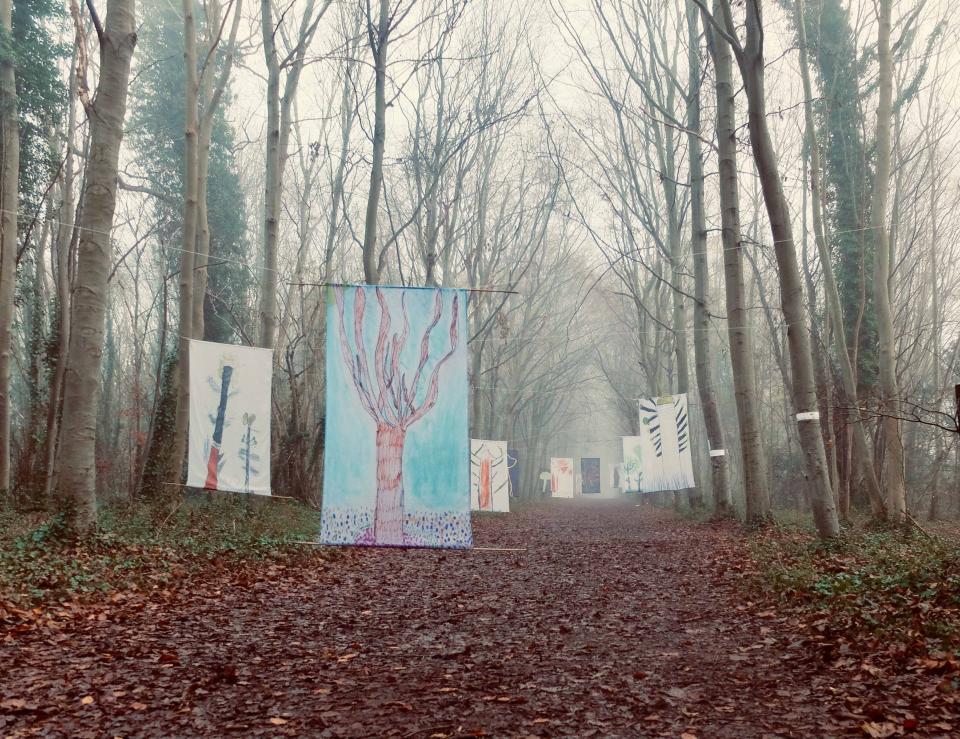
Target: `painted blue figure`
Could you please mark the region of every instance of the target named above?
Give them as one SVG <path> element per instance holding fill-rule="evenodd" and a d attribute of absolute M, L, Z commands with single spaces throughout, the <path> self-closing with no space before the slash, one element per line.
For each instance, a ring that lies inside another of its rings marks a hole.
<path fill-rule="evenodd" d="M 229 395 L 229 387 L 234 368 L 229 365 L 223 365 L 221 372 L 221 378 L 219 390 L 220 397 L 215 417 L 210 418 L 215 423 L 209 453 L 207 468 L 207 476 L 204 487 L 213 490 L 218 489 L 218 477 L 222 462 L 220 456 L 227 402 Z"/>

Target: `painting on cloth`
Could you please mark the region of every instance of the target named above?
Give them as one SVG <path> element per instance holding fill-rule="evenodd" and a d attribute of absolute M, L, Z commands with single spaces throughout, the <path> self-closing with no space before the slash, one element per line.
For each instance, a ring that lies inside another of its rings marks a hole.
<path fill-rule="evenodd" d="M 610 483 L 610 487 L 616 490 L 621 489 L 622 485 L 623 471 L 623 465 L 620 463 L 616 463 L 609 466 Z"/>
<path fill-rule="evenodd" d="M 510 497 L 518 497 L 520 493 L 520 472 L 518 452 L 516 449 L 508 448 L 507 453 L 509 479 Z"/>
<path fill-rule="evenodd" d="M 187 486 L 210 490 L 229 491 L 270 495 L 270 423 L 272 368 L 272 351 L 267 349 L 191 340 L 189 346 L 189 417 Z"/>
<path fill-rule="evenodd" d="M 601 494 L 601 470 L 599 458 L 581 458 L 581 494 Z"/>
<path fill-rule="evenodd" d="M 551 467 L 550 471 L 551 481 L 551 489 L 552 497 L 557 498 L 571 498 L 575 497 L 575 487 L 573 463 L 573 459 L 569 458 L 551 458 Z"/>
<path fill-rule="evenodd" d="M 327 544 L 451 548 L 471 548 L 469 444 L 467 409 L 466 294 L 464 290 L 375 286 L 328 286 L 327 293 L 326 402 L 324 491 L 319 542 Z"/>
<path fill-rule="evenodd" d="M 641 492 L 652 492 L 678 490 L 695 487 L 690 442 L 686 393 L 654 398 L 640 398 L 639 411 L 643 468 Z"/>
<path fill-rule="evenodd" d="M 626 493 L 633 493 L 640 492 L 644 471 L 642 465 L 643 455 L 642 450 L 643 438 L 638 436 L 622 436 L 623 460 L 621 466 L 620 489 Z"/>
<path fill-rule="evenodd" d="M 498 441 L 471 439 L 471 460 L 470 465 L 471 477 L 470 498 L 471 510 L 497 512 L 509 512 L 509 482 L 508 459 L 506 442 Z"/>

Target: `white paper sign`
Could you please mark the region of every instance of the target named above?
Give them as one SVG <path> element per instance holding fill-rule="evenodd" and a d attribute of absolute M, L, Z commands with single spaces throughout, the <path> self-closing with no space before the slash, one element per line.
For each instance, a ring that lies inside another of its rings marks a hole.
<path fill-rule="evenodd" d="M 726 453 L 725 449 L 715 449 L 709 451 L 709 457 L 723 457 Z"/>
<path fill-rule="evenodd" d="M 807 412 L 801 412 L 796 415 L 796 421 L 807 421 L 818 420 L 820 419 L 820 415 L 818 411 L 811 411 Z"/>

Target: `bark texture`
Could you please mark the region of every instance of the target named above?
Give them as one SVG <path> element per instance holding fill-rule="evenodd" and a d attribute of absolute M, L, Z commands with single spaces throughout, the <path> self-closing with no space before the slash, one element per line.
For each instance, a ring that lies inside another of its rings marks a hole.
<path fill-rule="evenodd" d="M 891 275 L 891 251 L 886 219 L 891 169 L 891 137 L 893 64 L 890 46 L 892 0 L 879 0 L 878 50 L 879 66 L 879 96 L 876 119 L 876 166 L 871 212 L 871 223 L 875 241 L 873 290 L 879 341 L 879 380 L 884 482 L 890 514 L 900 518 L 906 516 L 906 505 L 904 471 L 904 454 L 899 421 L 900 410 L 898 381 L 896 374 L 896 351 L 890 289 Z"/>
<path fill-rule="evenodd" d="M 368 28 L 371 49 L 374 57 L 375 87 L 373 150 L 370 183 L 366 208 L 363 253 L 364 280 L 369 284 L 379 283 L 380 270 L 377 246 L 379 196 L 383 181 L 383 168 L 386 128 L 386 101 L 385 97 L 386 83 L 386 70 L 390 23 L 390 7 L 389 0 L 380 0 L 378 25 L 376 29 Z"/>
<path fill-rule="evenodd" d="M 763 524 L 770 516 L 770 499 L 767 481 L 767 462 L 762 442 L 758 408 L 753 342 L 746 305 L 743 244 L 741 238 L 739 190 L 732 51 L 726 40 L 713 30 L 709 22 L 704 24 L 708 33 L 708 40 L 715 67 L 717 114 L 716 119 L 722 228 L 722 238 L 727 321 L 743 466 L 747 525 Z"/>
<path fill-rule="evenodd" d="M 112 267 L 112 245 L 110 237 L 116 202 L 118 158 L 122 140 L 131 62 L 136 42 L 135 0 L 110 0 L 100 44 L 100 74 L 96 95 L 89 112 L 90 142 L 82 200 L 77 269 L 71 309 L 71 325 L 67 369 L 64 380 L 62 425 L 56 493 L 66 503 L 71 524 L 81 530 L 94 525 L 96 514 L 96 467 L 95 463 L 96 417 L 100 391 L 100 369 L 103 350 L 108 278 Z"/>
<path fill-rule="evenodd" d="M 695 368 L 700 402 L 710 450 L 725 450 L 724 436 L 716 400 L 711 359 L 708 287 L 707 233 L 704 197 L 704 176 L 700 135 L 701 121 L 700 77 L 701 59 L 699 43 L 699 14 L 693 2 L 687 1 L 688 60 L 687 120 L 691 207 L 691 246 L 694 269 L 695 294 L 694 309 L 694 336 Z M 729 516 L 733 513 L 728 471 L 727 455 L 710 457 L 711 480 L 716 516 Z"/>
<path fill-rule="evenodd" d="M 794 408 L 798 415 L 818 412 L 815 417 L 798 418 L 798 436 L 805 465 L 809 498 L 817 531 L 822 538 L 830 538 L 839 534 L 839 524 L 830 482 L 819 416 L 808 320 L 788 204 L 783 191 L 776 153 L 767 121 L 765 98 L 762 12 L 762 0 L 749 0 L 746 4 L 746 41 L 736 52 L 748 103 L 748 125 L 754 161 L 758 172 L 774 243 L 780 288 L 782 310 L 785 319 L 792 377 L 792 392 Z M 723 0 L 727 32 L 733 38 L 736 32 L 729 6 L 729 0 Z"/>
<path fill-rule="evenodd" d="M 801 75 L 804 88 L 806 140 L 810 158 L 810 185 L 812 204 L 812 217 L 814 234 L 823 273 L 826 308 L 832 332 L 834 349 L 839 366 L 845 409 L 852 422 L 851 432 L 854 449 L 853 459 L 857 461 L 863 478 L 874 515 L 883 519 L 886 514 L 886 507 L 874 466 L 872 451 L 867 439 L 867 431 L 859 409 L 854 368 L 845 340 L 844 316 L 838 288 L 827 244 L 823 216 L 823 202 L 820 184 L 821 166 L 812 106 L 813 96 L 807 60 L 806 35 L 804 21 L 804 0 L 797 0 L 796 21 L 800 49 Z"/>
<path fill-rule="evenodd" d="M 19 134 L 15 68 L 8 42 L 12 36 L 12 0 L 0 0 L 0 31 L 3 35 L 5 48 L 0 61 L 0 153 L 0 492 L 9 491 L 11 478 L 11 400 L 12 335 L 16 279 L 18 239 Z"/>

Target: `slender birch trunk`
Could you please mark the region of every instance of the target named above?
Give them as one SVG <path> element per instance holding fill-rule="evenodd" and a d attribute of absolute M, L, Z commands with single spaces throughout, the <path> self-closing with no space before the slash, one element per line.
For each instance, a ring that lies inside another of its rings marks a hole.
<path fill-rule="evenodd" d="M 186 112 L 184 128 L 185 144 L 185 186 L 182 243 L 179 265 L 179 327 L 177 373 L 177 398 L 173 446 L 170 475 L 173 481 L 180 481 L 183 462 L 186 455 L 189 418 L 189 342 L 193 336 L 193 295 L 196 258 L 199 186 L 198 125 L 198 89 L 194 0 L 183 0 L 184 28 L 184 60 L 186 71 Z"/>
<path fill-rule="evenodd" d="M 76 116 L 77 76 L 74 71 L 77 59 L 77 53 L 75 48 L 70 67 L 69 97 L 66 130 L 64 138 L 65 153 L 61 191 L 61 202 L 58 212 L 59 222 L 53 246 L 52 261 L 55 265 L 56 307 L 56 334 L 57 340 L 56 361 L 50 384 L 46 425 L 46 475 L 43 498 L 48 499 L 53 493 L 60 425 L 62 392 L 67 360 L 70 330 L 71 271 L 70 260 L 71 245 L 76 231 L 73 221 L 77 216 L 74 207 L 74 160 L 73 151 Z"/>
<path fill-rule="evenodd" d="M 0 257 L 0 494 L 10 491 L 11 480 L 11 398 L 12 334 L 16 280 L 18 239 L 19 135 L 15 66 L 9 44 L 12 38 L 12 0 L 0 0 L 0 32 L 3 36 L 4 48 L 0 61 L 0 145 Z"/>
<path fill-rule="evenodd" d="M 103 351 L 108 277 L 112 267 L 112 246 L 110 237 L 115 209 L 119 152 L 122 139 L 131 62 L 136 41 L 135 0 L 109 0 L 105 26 L 98 34 L 100 39 L 100 74 L 96 96 L 89 110 L 90 142 L 85 175 L 76 277 L 73 297 L 67 371 L 64 381 L 62 427 L 56 487 L 56 495 L 65 503 L 71 525 L 81 531 L 90 528 L 96 521 L 96 472 L 95 461 L 96 415 L 99 400 L 101 355 Z"/>
<path fill-rule="evenodd" d="M 274 20 L 272 0 L 261 0 L 261 21 L 265 60 L 267 67 L 267 141 L 264 195 L 264 232 L 263 239 L 264 261 L 261 280 L 260 326 L 259 346 L 273 349 L 276 340 L 277 326 L 278 263 L 277 256 L 284 166 L 286 162 L 291 124 L 291 111 L 303 66 L 305 53 L 320 19 L 333 0 L 324 0 L 318 14 L 314 14 L 315 0 L 308 0 L 302 14 L 295 46 L 288 52 L 287 58 L 281 62 L 277 44 L 277 35 L 280 31 Z M 281 70 L 287 68 L 281 97 Z"/>
<path fill-rule="evenodd" d="M 714 61 L 717 108 L 716 122 L 719 170 L 725 291 L 729 339 L 735 396 L 740 433 L 747 524 L 751 525 L 762 524 L 770 518 L 770 499 L 766 476 L 767 464 L 761 435 L 754 361 L 753 341 L 746 302 L 747 289 L 744 277 L 744 258 L 741 234 L 735 112 L 735 92 L 732 69 L 733 58 L 729 44 L 706 23 L 710 51 Z"/>
<path fill-rule="evenodd" d="M 892 515 L 902 519 L 906 514 L 903 444 L 900 433 L 900 410 L 898 380 L 896 374 L 896 350 L 890 294 L 891 272 L 890 244 L 886 221 L 886 216 L 891 170 L 891 137 L 893 64 L 890 46 L 892 0 L 879 0 L 878 52 L 879 66 L 879 98 L 876 117 L 876 140 L 877 158 L 871 209 L 871 222 L 875 243 L 873 290 L 879 341 L 879 382 L 885 490 L 889 509 Z"/>
<path fill-rule="evenodd" d="M 711 360 L 709 306 L 709 283 L 707 249 L 707 231 L 704 201 L 704 178 L 701 141 L 699 134 L 701 127 L 701 87 L 700 78 L 701 58 L 699 42 L 699 15 L 694 5 L 687 0 L 688 62 L 687 118 L 691 208 L 691 246 L 694 269 L 695 292 L 694 311 L 694 338 L 695 368 L 699 395 L 710 451 L 724 451 L 723 455 L 710 457 L 711 477 L 715 514 L 719 517 L 731 516 L 733 511 L 723 430 L 717 405 Z"/>
<path fill-rule="evenodd" d="M 826 309 L 832 330 L 834 350 L 838 361 L 846 410 L 852 422 L 851 431 L 854 452 L 853 456 L 864 479 L 873 514 L 880 519 L 886 517 L 886 507 L 876 474 L 870 445 L 867 439 L 867 431 L 859 409 L 854 366 L 846 344 L 842 306 L 827 244 L 824 225 L 820 181 L 821 166 L 812 106 L 813 97 L 807 57 L 804 17 L 804 0 L 797 0 L 796 19 L 800 50 L 800 68 L 804 92 L 806 140 L 810 158 L 810 188 L 811 192 L 813 229 L 824 278 Z"/>
<path fill-rule="evenodd" d="M 204 339 L 204 305 L 206 293 L 210 244 L 211 237 L 208 214 L 208 177 L 210 152 L 215 116 L 231 73 L 242 7 L 242 0 L 236 0 L 233 4 L 233 18 L 222 69 L 218 78 L 214 78 L 214 59 L 223 20 L 220 0 L 209 0 L 206 4 L 206 21 L 205 26 L 207 63 L 204 68 L 200 85 L 198 111 L 202 111 L 198 122 L 197 207 L 197 240 L 194 275 L 192 331 L 194 338 Z"/>
<path fill-rule="evenodd" d="M 749 0 L 746 9 L 746 40 L 743 46 L 738 44 L 734 49 L 743 81 L 748 103 L 748 126 L 755 165 L 758 171 L 772 233 L 779 277 L 782 310 L 785 318 L 792 376 L 792 394 L 797 417 L 798 436 L 804 459 L 810 502 L 817 531 L 821 538 L 832 538 L 840 532 L 837 512 L 831 489 L 819 417 L 807 312 L 805 305 L 788 203 L 784 194 L 776 154 L 767 120 L 765 95 L 762 14 L 762 0 Z M 721 0 L 727 34 L 735 41 L 736 31 L 729 0 Z"/>
<path fill-rule="evenodd" d="M 259 342 L 261 346 L 272 346 L 276 317 L 276 291 L 277 249 L 280 209 L 280 154 L 279 150 L 280 136 L 280 64 L 275 35 L 272 0 L 261 0 L 261 18 L 264 52 L 267 68 L 266 112 L 267 116 L 267 133 L 264 190 L 264 260 L 261 281 L 260 333 Z"/>

